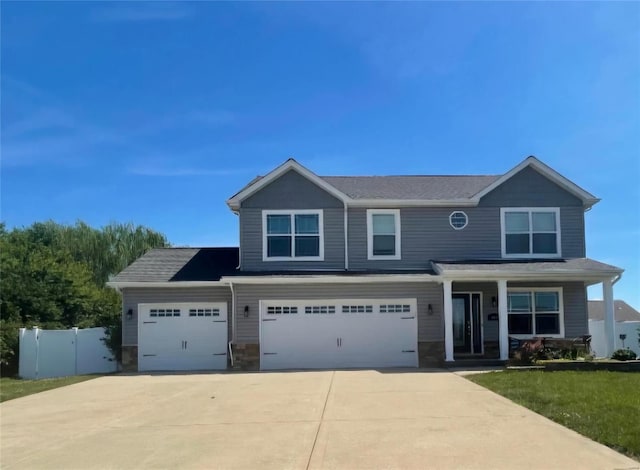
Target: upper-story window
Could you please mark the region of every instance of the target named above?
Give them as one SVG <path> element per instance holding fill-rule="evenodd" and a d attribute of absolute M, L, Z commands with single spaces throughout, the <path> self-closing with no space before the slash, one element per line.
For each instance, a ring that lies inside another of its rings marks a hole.
<path fill-rule="evenodd" d="M 558 208 L 501 208 L 502 257 L 529 257 L 534 258 L 561 257 L 560 230 L 560 213 Z"/>
<path fill-rule="evenodd" d="M 281 261 L 285 260 L 300 261 L 322 261 L 324 257 L 323 222 L 323 210 L 272 210 L 263 212 L 263 261 Z"/>
<path fill-rule="evenodd" d="M 368 260 L 382 259 L 397 260 L 401 259 L 400 242 L 400 211 L 397 209 L 371 209 L 367 211 L 368 254 Z"/>

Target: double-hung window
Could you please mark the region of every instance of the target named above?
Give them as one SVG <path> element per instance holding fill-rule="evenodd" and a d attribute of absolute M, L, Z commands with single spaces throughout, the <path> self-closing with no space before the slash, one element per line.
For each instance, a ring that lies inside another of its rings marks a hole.
<path fill-rule="evenodd" d="M 560 241 L 560 214 L 558 208 L 501 208 L 502 243 L 502 257 L 510 257 L 551 258 L 561 256 Z"/>
<path fill-rule="evenodd" d="M 557 288 L 540 288 L 536 289 L 519 288 L 507 291 L 508 327 L 509 334 L 518 337 L 545 336 L 555 336 L 560 337 L 564 335 L 562 302 L 562 290 Z"/>
<path fill-rule="evenodd" d="M 368 252 L 368 259 L 372 260 L 377 259 L 387 259 L 396 260 L 401 259 L 400 242 L 400 210 L 396 209 L 368 209 L 367 214 Z"/>
<path fill-rule="evenodd" d="M 273 211 L 263 211 L 263 260 L 270 261 L 290 260 L 299 261 L 322 261 L 324 256 L 323 235 L 323 214 L 321 210 L 303 210 L 287 211 L 275 210 Z"/>

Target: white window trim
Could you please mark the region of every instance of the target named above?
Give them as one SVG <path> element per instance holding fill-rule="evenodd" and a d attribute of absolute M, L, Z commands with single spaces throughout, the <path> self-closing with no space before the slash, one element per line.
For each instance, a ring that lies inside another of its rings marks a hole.
<path fill-rule="evenodd" d="M 463 211 L 462 211 L 457 210 L 452 212 L 449 216 L 449 222 L 451 227 L 455 230 L 463 230 L 468 225 L 469 219 L 467 214 Z M 452 217 L 457 214 L 461 214 L 464 215 L 465 219 L 465 223 L 463 226 L 459 227 L 455 227 L 452 222 Z"/>
<path fill-rule="evenodd" d="M 267 262 L 278 261 L 324 261 L 324 235 L 323 212 L 322 208 L 312 210 L 262 210 L 262 233 L 263 255 L 263 261 Z M 268 257 L 267 230 L 267 215 L 290 215 L 292 218 L 296 215 L 307 215 L 309 214 L 318 215 L 319 243 L 319 256 L 295 256 L 295 224 L 293 220 L 291 226 L 292 234 L 291 232 L 292 241 L 291 256 L 287 257 Z"/>
<path fill-rule="evenodd" d="M 560 215 L 560 209 L 556 207 L 507 207 L 500 209 L 501 239 L 501 250 L 502 258 L 562 258 L 562 253 Z M 529 212 L 530 235 L 533 233 L 532 220 L 532 212 L 554 212 L 556 221 L 557 253 L 553 254 L 544 254 L 532 253 L 533 249 L 533 237 L 529 236 L 529 253 L 506 254 L 506 230 L 505 217 L 507 212 Z"/>
<path fill-rule="evenodd" d="M 521 339 L 530 339 L 535 337 L 556 338 L 564 338 L 565 334 L 564 319 L 564 312 L 563 291 L 563 287 L 547 287 L 543 288 L 527 287 L 515 287 L 507 289 L 507 293 L 514 292 L 527 292 L 533 295 L 534 299 L 536 292 L 558 292 L 559 314 L 559 334 L 537 334 L 536 329 L 535 317 L 536 317 L 535 305 L 531 305 L 535 308 L 532 312 L 517 312 L 511 313 L 507 312 L 507 315 L 516 315 L 521 314 L 532 315 L 532 322 L 533 334 L 528 335 L 522 334 L 509 334 L 510 337 Z M 547 312 L 539 312 L 542 314 Z"/>
<path fill-rule="evenodd" d="M 367 209 L 367 248 L 368 260 L 401 260 L 401 228 L 400 209 Z M 374 255 L 373 252 L 373 223 L 372 225 L 373 215 L 378 215 L 380 214 L 395 215 L 395 255 Z"/>

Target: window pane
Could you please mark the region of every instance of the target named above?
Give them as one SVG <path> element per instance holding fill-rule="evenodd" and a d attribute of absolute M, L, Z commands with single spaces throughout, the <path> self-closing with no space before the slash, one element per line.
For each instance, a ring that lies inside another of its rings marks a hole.
<path fill-rule="evenodd" d="M 305 236 L 303 237 L 296 237 L 295 242 L 295 256 L 319 256 L 319 237 L 311 236 Z"/>
<path fill-rule="evenodd" d="M 538 312 L 559 312 L 559 297 L 557 292 L 535 292 L 535 310 Z"/>
<path fill-rule="evenodd" d="M 316 214 L 304 214 L 302 215 L 295 215 L 295 234 L 319 234 L 319 216 Z"/>
<path fill-rule="evenodd" d="M 373 235 L 395 235 L 395 216 L 392 214 L 373 214 L 372 217 Z"/>
<path fill-rule="evenodd" d="M 506 234 L 505 236 L 506 244 L 505 249 L 507 254 L 518 254 L 525 253 L 525 254 L 530 252 L 529 243 L 529 234 Z"/>
<path fill-rule="evenodd" d="M 508 312 L 532 312 L 531 303 L 531 297 L 530 293 L 526 292 L 512 292 L 508 294 Z"/>
<path fill-rule="evenodd" d="M 532 219 L 533 231 L 556 231 L 556 220 L 554 212 L 532 212 Z"/>
<path fill-rule="evenodd" d="M 508 334 L 532 334 L 532 315 L 528 314 L 510 314 L 508 317 Z"/>
<path fill-rule="evenodd" d="M 555 233 L 533 233 L 533 253 L 540 254 L 557 254 L 557 241 Z"/>
<path fill-rule="evenodd" d="M 279 214 L 277 215 L 273 214 L 271 215 L 267 215 L 267 234 L 291 234 L 291 220 L 290 215 L 285 214 L 281 215 Z"/>
<path fill-rule="evenodd" d="M 395 235 L 373 235 L 373 255 L 380 256 L 386 255 L 391 256 L 395 255 Z"/>
<path fill-rule="evenodd" d="M 536 335 L 551 334 L 560 334 L 559 315 L 557 314 L 536 314 Z"/>
<path fill-rule="evenodd" d="M 529 232 L 529 212 L 505 212 L 505 233 L 516 232 Z"/>
<path fill-rule="evenodd" d="M 267 257 L 291 257 L 291 236 L 268 236 L 267 239 L 268 246 L 267 249 Z"/>

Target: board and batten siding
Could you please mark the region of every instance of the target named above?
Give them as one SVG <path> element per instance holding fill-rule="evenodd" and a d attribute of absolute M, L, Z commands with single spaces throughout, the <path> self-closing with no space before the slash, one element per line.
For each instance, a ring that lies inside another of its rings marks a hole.
<path fill-rule="evenodd" d="M 231 292 L 229 286 L 221 286 L 217 287 L 168 288 L 122 288 L 123 313 L 122 318 L 122 342 L 123 346 L 138 346 L 138 304 L 143 303 L 215 302 L 223 302 L 227 303 L 229 337 L 230 339 L 231 321 Z M 127 320 L 126 313 L 130 308 L 133 312 L 133 319 Z"/>
<path fill-rule="evenodd" d="M 239 210 L 240 226 L 241 264 L 243 270 L 254 271 L 307 270 L 337 270 L 344 269 L 344 211 L 342 202 L 292 169 L 243 201 Z M 290 210 L 323 209 L 324 261 L 263 261 L 263 239 L 262 210 Z"/>
<path fill-rule="evenodd" d="M 443 341 L 443 306 L 442 287 L 436 283 L 359 283 L 357 284 L 316 284 L 270 285 L 244 285 L 238 284 L 233 287 L 236 293 L 236 325 L 237 331 L 236 340 L 240 343 L 259 343 L 259 301 L 271 299 L 278 300 L 300 300 L 307 299 L 311 300 L 334 299 L 373 299 L 416 298 L 418 311 L 418 341 Z M 428 304 L 432 305 L 433 315 L 427 315 Z M 244 317 L 245 305 L 249 307 L 249 317 Z"/>

